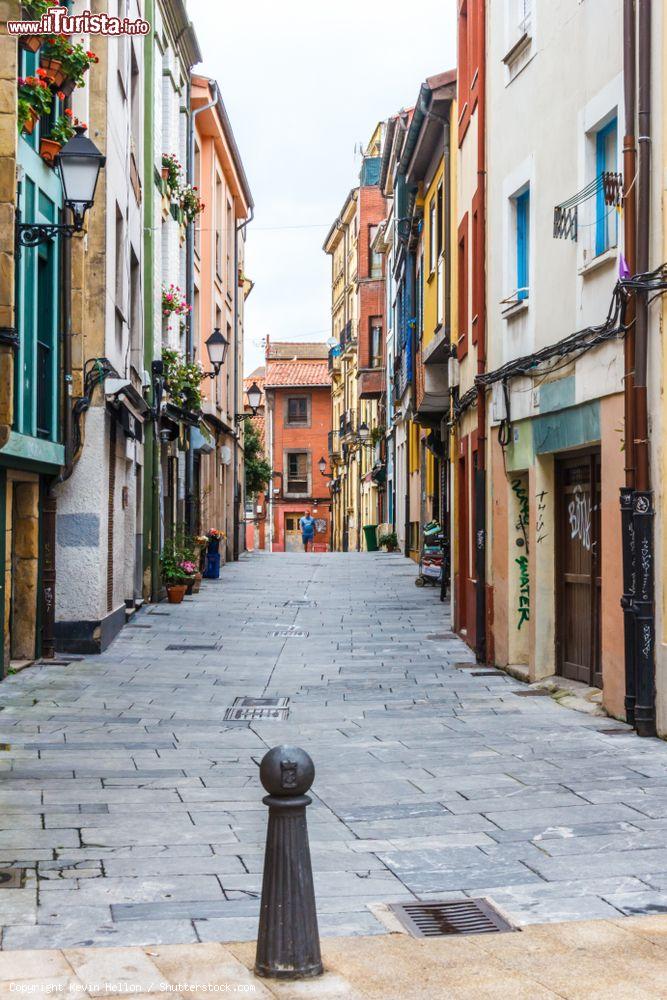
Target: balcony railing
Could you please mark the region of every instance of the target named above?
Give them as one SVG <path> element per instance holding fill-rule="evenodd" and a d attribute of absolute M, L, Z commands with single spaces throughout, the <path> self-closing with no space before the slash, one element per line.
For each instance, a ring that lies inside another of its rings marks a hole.
<path fill-rule="evenodd" d="M 353 333 L 353 326 L 352 321 L 348 321 L 342 329 L 340 337 L 340 343 L 342 348 L 345 349 L 347 345 L 353 343 L 356 339 Z"/>

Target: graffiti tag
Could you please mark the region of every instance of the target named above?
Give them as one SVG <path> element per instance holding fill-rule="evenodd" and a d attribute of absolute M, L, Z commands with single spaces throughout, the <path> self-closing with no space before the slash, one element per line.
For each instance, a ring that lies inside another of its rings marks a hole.
<path fill-rule="evenodd" d="M 579 539 L 582 545 L 589 552 L 591 548 L 591 507 L 590 496 L 583 492 L 578 485 L 574 490 L 574 495 L 568 506 L 568 515 L 572 540 Z"/>

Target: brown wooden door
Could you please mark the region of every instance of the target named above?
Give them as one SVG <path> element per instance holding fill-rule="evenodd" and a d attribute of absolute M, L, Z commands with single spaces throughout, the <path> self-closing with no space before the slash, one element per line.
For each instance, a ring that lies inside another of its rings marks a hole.
<path fill-rule="evenodd" d="M 600 453 L 591 453 L 558 462 L 557 468 L 557 615 L 556 630 L 558 671 L 562 676 L 598 687 L 602 685 L 600 657 L 600 606 L 601 602 L 600 555 Z"/>

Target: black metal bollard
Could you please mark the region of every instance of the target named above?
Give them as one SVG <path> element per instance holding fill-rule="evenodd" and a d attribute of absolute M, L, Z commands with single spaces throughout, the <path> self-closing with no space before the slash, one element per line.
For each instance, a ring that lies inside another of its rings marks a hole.
<path fill-rule="evenodd" d="M 304 750 L 291 746 L 278 746 L 268 751 L 260 763 L 260 779 L 268 794 L 263 800 L 269 810 L 255 970 L 258 976 L 291 979 L 315 977 L 323 973 L 305 809 L 313 801 L 306 793 L 311 787 L 315 772 L 313 761 Z"/>

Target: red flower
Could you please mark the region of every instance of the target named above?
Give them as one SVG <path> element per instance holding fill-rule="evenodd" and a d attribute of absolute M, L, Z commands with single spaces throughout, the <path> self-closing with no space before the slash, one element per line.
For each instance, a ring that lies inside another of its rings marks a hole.
<path fill-rule="evenodd" d="M 68 108 L 66 110 L 65 108 L 64 114 L 71 118 L 72 116 L 73 118 L 73 113 L 72 109 Z"/>
<path fill-rule="evenodd" d="M 46 72 L 43 68 L 39 67 L 36 71 L 37 76 L 43 79 L 47 76 Z"/>
<path fill-rule="evenodd" d="M 58 91 L 56 95 L 58 99 L 63 100 L 65 99 L 65 95 L 62 91 Z"/>

